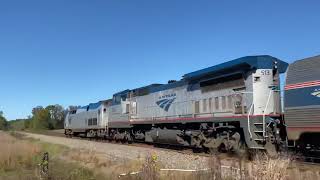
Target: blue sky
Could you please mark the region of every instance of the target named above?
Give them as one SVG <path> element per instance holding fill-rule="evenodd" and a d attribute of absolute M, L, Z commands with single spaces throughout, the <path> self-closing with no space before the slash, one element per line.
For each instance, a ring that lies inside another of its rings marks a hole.
<path fill-rule="evenodd" d="M 86 0 L 24 1 L 0 1 L 0 108 L 8 119 L 23 118 L 30 114 L 32 107 L 39 105 L 45 106 L 49 104 L 74 105 L 82 105 L 111 97 L 114 92 L 146 85 L 153 83 L 164 83 L 171 79 L 180 79 L 183 74 L 246 55 L 268 54 L 289 62 L 299 59 L 320 54 L 319 44 L 320 40 L 320 14 L 319 9 L 320 1 L 286 1 L 272 0 L 258 1 L 227 1 L 151 0 L 115 0 L 111 1 L 95 0 L 90 1 Z"/>

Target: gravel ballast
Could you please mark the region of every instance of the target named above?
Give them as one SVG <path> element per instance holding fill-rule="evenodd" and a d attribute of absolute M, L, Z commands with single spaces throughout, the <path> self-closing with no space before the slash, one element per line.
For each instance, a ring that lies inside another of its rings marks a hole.
<path fill-rule="evenodd" d="M 95 152 L 101 157 L 102 155 L 109 160 L 115 160 L 113 161 L 122 160 L 140 160 L 151 154 L 156 154 L 160 163 L 167 168 L 195 169 L 203 169 L 207 168 L 208 164 L 208 158 L 206 157 L 194 154 L 187 154 L 163 149 L 155 148 L 142 147 L 110 143 L 91 141 L 83 139 L 76 139 L 61 137 L 52 136 L 39 134 L 27 133 L 23 133 L 26 137 L 35 139 L 39 139 L 41 141 L 54 144 L 63 145 L 73 149 L 87 150 Z"/>

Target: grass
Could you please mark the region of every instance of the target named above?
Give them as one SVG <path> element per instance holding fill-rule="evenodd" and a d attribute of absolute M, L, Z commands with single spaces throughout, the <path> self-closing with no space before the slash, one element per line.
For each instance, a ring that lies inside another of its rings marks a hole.
<path fill-rule="evenodd" d="M 252 167 L 253 167 L 251 172 L 248 176 L 252 178 L 256 177 L 260 177 L 261 179 L 272 180 L 270 179 L 284 180 L 289 176 L 288 172 L 290 163 L 290 159 L 288 158 L 281 158 L 273 159 L 269 158 L 266 156 L 257 156 L 254 161 Z"/>
<path fill-rule="evenodd" d="M 288 158 L 284 158 L 272 159 L 262 154 L 258 156 L 251 162 L 244 159 L 239 159 L 226 162 L 218 156 L 212 156 L 207 159 L 207 165 L 208 169 L 200 171 L 192 172 L 162 171 L 160 170 L 165 167 L 158 161 L 159 157 L 154 153 L 150 153 L 146 158 L 134 160 L 106 158 L 105 154 L 96 152 L 92 150 L 74 149 L 70 149 L 64 146 L 47 143 L 32 139 L 26 139 L 18 133 L 14 133 L 8 134 L 0 131 L 0 180 L 3 179 L 9 180 L 14 179 L 39 179 L 39 169 L 38 165 L 41 161 L 41 157 L 44 152 L 48 152 L 50 156 L 49 173 L 50 179 L 65 180 L 87 180 L 114 179 L 137 180 L 234 180 L 301 180 L 306 179 L 311 180 L 316 179 L 320 179 L 320 169 L 318 165 L 313 169 L 302 167 Z M 132 171 L 137 173 L 130 175 Z M 123 173 L 127 175 L 119 177 Z"/>
<path fill-rule="evenodd" d="M 1 153 L 0 154 L 0 172 L 4 173 L 23 168 L 23 169 L 26 168 L 30 167 L 35 163 L 37 159 L 37 155 L 40 151 L 40 146 L 28 143 L 24 141 L 17 141 L 16 139 L 5 133 L 1 133 L 0 140 Z"/>
<path fill-rule="evenodd" d="M 240 158 L 231 162 L 227 165 L 223 165 L 223 163 L 218 156 L 211 156 L 207 161 L 209 169 L 192 172 L 160 172 L 153 167 L 157 167 L 149 161 L 146 161 L 145 166 L 149 166 L 147 172 L 142 171 L 142 175 L 140 179 L 165 180 L 306 180 L 304 179 L 313 180 L 320 180 L 320 167 L 316 166 L 314 169 L 310 169 L 310 167 L 306 169 L 299 167 L 298 163 L 293 162 L 290 158 L 279 158 L 273 159 L 263 154 L 260 154 L 255 157 L 253 161 L 249 161 Z"/>
<path fill-rule="evenodd" d="M 23 180 L 40 179 L 39 166 L 42 160 L 42 155 L 45 151 L 49 153 L 49 170 L 48 179 L 55 180 L 79 180 L 102 179 L 101 176 L 96 174 L 92 171 L 87 168 L 81 166 L 76 163 L 71 163 L 63 161 L 60 158 L 58 158 L 68 150 L 66 147 L 47 143 L 44 143 L 37 140 L 24 139 L 20 134 L 14 133 L 10 133 L 11 135 L 0 131 L 0 180 Z"/>

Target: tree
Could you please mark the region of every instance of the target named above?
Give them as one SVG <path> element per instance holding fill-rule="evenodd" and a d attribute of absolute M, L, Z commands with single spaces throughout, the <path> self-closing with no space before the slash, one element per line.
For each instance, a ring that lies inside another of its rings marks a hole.
<path fill-rule="evenodd" d="M 32 117 L 30 121 L 26 120 L 24 124 L 26 128 L 39 129 L 60 129 L 64 127 L 64 119 L 66 114 L 66 110 L 60 105 L 56 104 L 57 105 L 50 105 L 45 108 L 41 107 L 43 106 L 38 106 L 32 109 Z"/>
<path fill-rule="evenodd" d="M 32 109 L 32 115 L 35 116 L 36 114 L 44 109 L 42 106 L 38 106 Z"/>
<path fill-rule="evenodd" d="M 24 121 L 24 127 L 25 129 L 29 129 L 32 128 L 32 117 L 29 118 L 25 120 Z"/>
<path fill-rule="evenodd" d="M 25 129 L 25 123 L 26 119 L 15 119 L 17 120 L 12 120 L 8 122 L 8 128 L 12 129 L 10 130 L 15 130 L 20 131 Z"/>
<path fill-rule="evenodd" d="M 49 124 L 50 118 L 50 114 L 48 110 L 43 108 L 44 107 L 38 106 L 32 110 L 32 114 L 33 114 L 31 125 L 33 129 L 38 129 L 36 130 L 43 129 L 48 129 L 50 128 Z"/>
<path fill-rule="evenodd" d="M 0 130 L 6 130 L 7 128 L 8 123 L 7 122 L 6 118 L 3 116 L 3 112 L 1 110 L 0 112 Z"/>
<path fill-rule="evenodd" d="M 64 108 L 60 105 L 56 104 L 58 105 L 50 105 L 46 107 L 46 109 L 49 113 L 50 115 L 50 119 L 49 124 L 50 129 L 59 129 L 63 128 L 65 113 L 65 112 Z"/>

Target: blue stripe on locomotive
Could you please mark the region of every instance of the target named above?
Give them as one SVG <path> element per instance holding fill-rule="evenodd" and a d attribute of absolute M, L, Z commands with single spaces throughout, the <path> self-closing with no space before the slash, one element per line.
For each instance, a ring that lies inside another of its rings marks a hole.
<path fill-rule="evenodd" d="M 320 105 L 320 86 L 315 86 L 311 87 L 301 88 L 296 89 L 286 90 L 285 95 L 285 106 L 286 108 L 303 106 Z"/>
<path fill-rule="evenodd" d="M 91 110 L 96 109 L 100 107 L 102 103 L 100 102 L 96 102 L 98 103 L 91 103 L 88 105 L 87 106 L 83 106 L 80 108 L 78 109 L 87 109 L 89 105 L 89 110 Z"/>

